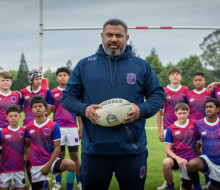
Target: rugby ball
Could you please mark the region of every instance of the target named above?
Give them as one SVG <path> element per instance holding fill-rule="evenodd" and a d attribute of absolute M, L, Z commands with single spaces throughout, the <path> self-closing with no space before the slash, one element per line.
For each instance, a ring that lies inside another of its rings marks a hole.
<path fill-rule="evenodd" d="M 98 124 L 105 127 L 110 127 L 115 126 L 121 124 L 125 119 L 123 118 L 127 117 L 132 108 L 132 106 L 130 102 L 124 99 L 118 98 L 113 98 L 115 99 L 110 99 L 105 101 L 100 104 L 102 106 L 100 109 L 96 109 L 96 111 L 99 115 L 100 116 L 98 119 L 97 124 Z"/>

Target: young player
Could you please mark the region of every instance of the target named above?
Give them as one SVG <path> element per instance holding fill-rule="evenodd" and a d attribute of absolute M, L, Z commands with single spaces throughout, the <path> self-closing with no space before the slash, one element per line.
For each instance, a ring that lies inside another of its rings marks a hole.
<path fill-rule="evenodd" d="M 79 139 L 78 128 L 77 124 L 76 117 L 75 115 L 70 113 L 62 107 L 60 103 L 63 92 L 70 76 L 70 72 L 68 68 L 64 67 L 62 67 L 57 69 L 56 74 L 56 78 L 59 84 L 59 86 L 51 91 L 54 103 L 54 110 L 53 121 L 59 124 L 60 129 L 61 133 L 61 151 L 59 157 L 63 159 L 65 156 L 65 145 L 67 145 L 68 146 L 70 158 L 75 162 L 76 166 L 76 172 L 73 173 L 67 172 L 66 176 L 67 190 L 72 190 L 74 182 L 75 176 L 77 177 L 78 190 L 81 190 L 82 188 L 79 175 L 80 165 L 79 157 L 78 155 Z M 56 183 L 53 188 L 52 190 L 56 190 L 60 189 L 61 184 L 61 180 L 62 174 L 56 176 Z M 82 125 L 81 118 L 77 117 L 79 124 L 79 133 L 83 132 L 82 131 Z"/>
<path fill-rule="evenodd" d="M 175 108 L 176 104 L 183 102 L 185 102 L 185 97 L 188 90 L 188 87 L 185 86 L 180 84 L 180 82 L 182 79 L 182 72 L 179 68 L 175 67 L 174 67 L 170 69 L 168 73 L 169 79 L 171 83 L 165 87 L 164 86 L 165 94 L 165 101 L 164 110 L 162 110 L 158 111 L 157 116 L 158 136 L 160 141 L 164 143 L 164 139 L 166 132 L 167 128 L 174 123 L 177 119 L 176 115 L 175 114 Z M 157 190 L 163 190 L 167 188 L 166 181 L 165 181 L 162 186 L 157 188 Z M 161 128 L 162 119 L 162 115 L 164 115 L 163 118 L 163 132 Z"/>
<path fill-rule="evenodd" d="M 52 109 L 53 103 L 51 92 L 47 89 L 41 88 L 42 78 L 42 74 L 40 70 L 36 69 L 35 69 L 31 71 L 30 71 L 28 75 L 30 86 L 27 87 L 21 90 L 21 92 L 23 100 L 24 108 L 25 118 L 23 121 L 23 126 L 26 126 L 27 124 L 35 119 L 34 115 L 31 110 L 31 107 L 30 102 L 33 96 L 39 95 L 44 98 L 46 99 L 48 106 L 46 114 L 48 115 L 50 114 Z M 24 158 L 26 163 L 26 168 L 27 174 L 30 182 L 31 184 L 30 177 L 30 171 L 29 173 L 30 167 L 29 161 L 30 157 L 30 150 L 25 150 L 25 154 Z"/>
<path fill-rule="evenodd" d="M 196 121 L 195 126 L 197 128 L 200 138 L 201 138 L 203 154 L 197 158 L 195 158 L 191 160 L 186 164 L 187 170 L 191 179 L 195 181 L 200 179 L 194 179 L 191 175 L 192 173 L 197 171 L 201 171 L 204 173 L 210 172 L 209 176 L 211 180 L 211 184 L 209 188 L 209 190 L 219 190 L 220 188 L 220 121 L 218 117 L 217 116 L 220 110 L 220 103 L 217 99 L 213 98 L 209 98 L 205 103 L 205 109 L 206 117 L 203 119 Z"/>
<path fill-rule="evenodd" d="M 58 158 L 60 151 L 60 142 L 61 136 L 60 132 L 59 125 L 48 119 L 45 115 L 47 111 L 47 104 L 45 99 L 40 96 L 34 96 L 31 100 L 31 107 L 32 111 L 35 116 L 35 120 L 30 122 L 26 127 L 26 132 L 27 146 L 31 146 L 31 154 L 30 158 L 32 186 L 32 190 L 38 190 L 43 188 L 43 183 L 47 178 L 48 173 L 50 172 L 54 174 L 67 170 L 71 172 L 75 172 L 75 163 L 71 160 Z"/>
<path fill-rule="evenodd" d="M 8 106 L 13 104 L 21 106 L 23 104 L 19 94 L 18 92 L 14 92 L 10 90 L 12 83 L 12 75 L 8 72 L 1 72 L 0 79 L 0 128 L 4 128 L 9 126 L 9 122 L 7 119 L 6 114 L 6 110 Z"/>
<path fill-rule="evenodd" d="M 16 189 L 21 190 L 25 190 L 26 188 L 25 178 L 24 165 L 24 154 L 25 132 L 25 128 L 21 127 L 18 126 L 19 120 L 21 118 L 20 113 L 20 107 L 16 105 L 11 105 L 6 109 L 7 119 L 10 124 L 7 128 L 2 129 L 0 132 L 0 145 L 2 145 L 2 157 L 0 169 L 1 174 L 0 175 L 0 189 L 4 190 L 9 189 L 10 186 L 13 179 Z"/>
<path fill-rule="evenodd" d="M 163 171 L 167 184 L 169 190 L 174 190 L 174 184 L 172 174 L 172 169 L 175 170 L 181 169 L 182 190 L 186 190 L 191 189 L 192 183 L 187 173 L 186 168 L 186 163 L 193 158 L 195 158 L 198 151 L 199 153 L 198 147 L 196 151 L 196 137 L 194 129 L 195 124 L 195 120 L 188 119 L 189 113 L 189 108 L 187 104 L 183 103 L 180 103 L 175 106 L 175 114 L 177 117 L 177 121 L 167 129 L 167 131 L 164 143 L 165 143 L 165 152 L 169 157 L 165 158 L 163 162 Z M 198 184 L 194 184 L 194 186 L 201 186 Z"/>

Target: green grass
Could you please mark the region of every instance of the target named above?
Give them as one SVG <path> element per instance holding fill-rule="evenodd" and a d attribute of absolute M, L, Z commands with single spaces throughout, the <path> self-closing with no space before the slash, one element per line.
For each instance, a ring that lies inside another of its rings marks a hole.
<path fill-rule="evenodd" d="M 156 121 L 156 116 L 154 116 L 146 121 L 146 128 L 147 126 L 146 132 L 148 141 L 148 146 L 147 144 L 148 150 L 148 159 L 147 164 L 148 162 L 147 175 L 147 179 L 145 185 L 145 189 L 148 190 L 156 190 L 158 186 L 163 185 L 161 184 L 165 181 L 164 180 L 162 169 L 162 164 L 163 160 L 166 156 L 164 150 L 164 144 L 159 141 L 157 134 L 157 130 L 156 128 L 152 129 L 147 127 L 156 127 L 157 126 Z M 177 189 L 179 189 L 180 183 L 180 172 L 173 172 L 175 187 Z M 118 190 L 119 188 L 118 183 L 115 177 L 113 176 L 109 189 L 110 190 Z M 66 190 L 65 179 L 65 171 L 62 176 L 62 190 Z M 204 185 L 204 176 L 200 174 L 201 185 Z M 50 176 L 53 182 L 54 178 L 51 174 L 50 174 L 49 173 L 49 178 Z M 66 150 L 66 158 L 69 158 L 68 154 L 68 150 Z M 77 190 L 76 183 L 76 181 L 74 185 L 74 190 Z M 81 155 L 81 152 L 79 148 L 79 155 Z M 22 121 L 20 121 L 20 126 L 22 125 Z"/>

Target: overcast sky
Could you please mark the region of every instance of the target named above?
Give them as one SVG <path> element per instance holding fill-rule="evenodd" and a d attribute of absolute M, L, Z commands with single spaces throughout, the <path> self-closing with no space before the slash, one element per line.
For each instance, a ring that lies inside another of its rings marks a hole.
<path fill-rule="evenodd" d="M 44 0 L 43 5 L 44 28 L 53 27 L 102 26 L 105 21 L 110 18 L 119 18 L 125 21 L 128 26 L 220 26 L 220 0 L 152 0 L 113 0 L 109 1 L 97 0 Z M 29 69 L 39 68 L 39 0 L 0 0 L 0 66 L 5 70 L 18 70 L 21 54 L 24 53 Z M 169 61 L 175 64 L 179 61 L 192 55 L 201 55 L 201 50 L 199 45 L 207 35 L 213 32 L 212 30 L 129 30 L 130 37 L 141 58 L 145 58 L 150 52 L 152 48 L 155 48 L 161 61 L 165 66 Z M 54 70 L 58 67 L 65 66 L 67 61 L 71 60 L 74 66 L 80 59 L 96 52 L 98 46 L 101 42 L 100 34 L 102 30 L 96 30 L 92 31 L 45 31 L 43 38 L 43 66 L 44 70 L 48 68 Z"/>

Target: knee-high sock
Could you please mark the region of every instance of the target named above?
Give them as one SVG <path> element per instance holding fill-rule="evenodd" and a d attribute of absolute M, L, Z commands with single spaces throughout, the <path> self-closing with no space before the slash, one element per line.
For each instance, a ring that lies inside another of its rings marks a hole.
<path fill-rule="evenodd" d="M 67 171 L 66 174 L 66 190 L 72 190 L 73 188 L 75 178 L 76 174 L 76 172 L 71 172 Z"/>

